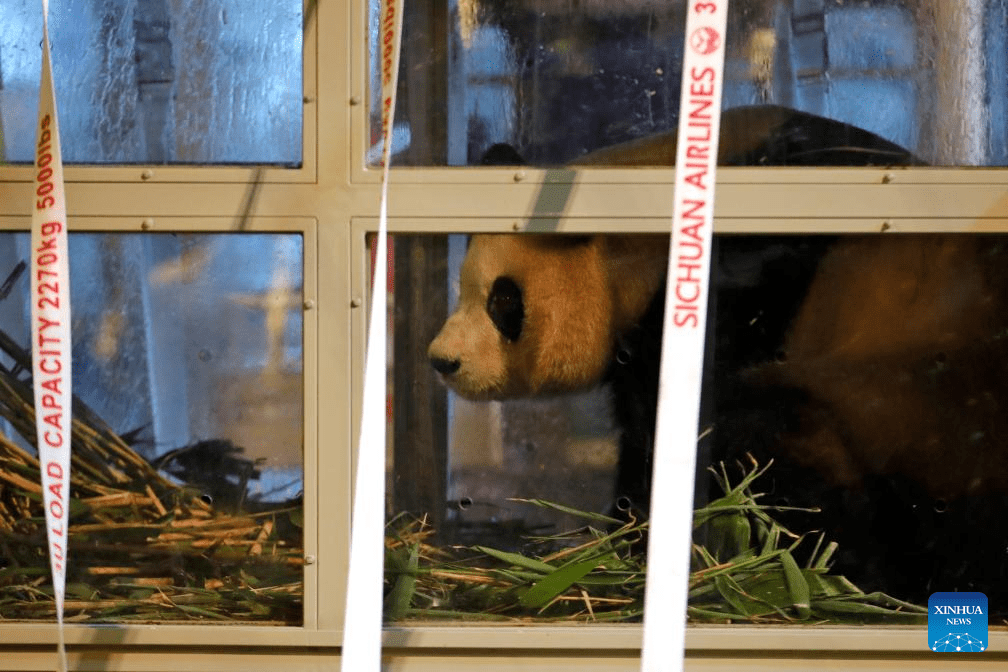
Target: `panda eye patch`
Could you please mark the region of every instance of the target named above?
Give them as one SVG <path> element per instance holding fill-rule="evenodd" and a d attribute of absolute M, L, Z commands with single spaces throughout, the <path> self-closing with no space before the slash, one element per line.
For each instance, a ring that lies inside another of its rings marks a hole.
<path fill-rule="evenodd" d="M 516 341 L 521 335 L 524 317 L 524 307 L 521 289 L 513 279 L 505 276 L 499 276 L 494 282 L 487 300 L 486 310 L 494 324 L 503 337 L 509 341 Z"/>

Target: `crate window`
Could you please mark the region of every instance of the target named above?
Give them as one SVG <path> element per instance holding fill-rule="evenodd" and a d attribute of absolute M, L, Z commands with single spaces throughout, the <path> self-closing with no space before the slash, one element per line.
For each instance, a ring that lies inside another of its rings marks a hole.
<path fill-rule="evenodd" d="M 142 234 L 70 233 L 73 353 L 74 423 L 67 620 L 109 623 L 188 621 L 194 618 L 216 622 L 265 622 L 288 625 L 302 623 L 303 412 L 302 237 L 294 234 Z M 6 281 L 0 307 L 0 529 L 3 577 L 0 581 L 0 610 L 5 620 L 53 619 L 45 551 L 30 382 L 28 275 L 22 262 L 30 254 L 28 233 L 0 233 L 0 261 Z"/>
<path fill-rule="evenodd" d="M 489 5 L 463 0 L 442 0 L 406 8 L 402 71 L 394 148 L 400 163 L 409 165 L 564 164 L 600 148 L 677 129 L 683 43 L 684 4 L 636 0 L 572 3 L 557 0 L 527 1 Z M 998 0 L 951 3 L 911 3 L 889 0 L 850 3 L 790 0 L 783 2 L 736 2 L 729 7 L 724 108 L 781 107 L 841 122 L 876 134 L 881 148 L 892 142 L 930 165 L 1006 166 L 1006 9 Z M 803 141 L 829 131 L 777 122 L 773 116 L 760 122 L 776 128 L 776 150 L 804 154 Z M 735 165 L 763 165 L 759 154 L 747 154 L 745 141 L 726 138 L 721 159 Z M 371 57 L 371 137 L 374 149 L 366 159 L 376 164 L 379 122 L 377 59 Z M 374 57 L 378 4 L 371 0 L 371 50 Z M 830 134 L 830 143 L 843 148 L 844 136 Z M 817 165 L 816 155 L 805 155 L 806 164 Z"/>
<path fill-rule="evenodd" d="M 271 164 L 294 167 L 302 163 L 302 2 L 232 1 L 210 4 L 166 0 L 111 0 L 105 3 L 70 0 L 53 4 L 50 19 L 53 73 L 58 103 L 64 160 L 73 163 L 111 164 L 136 163 L 169 164 Z M 4 2 L 0 14 L 0 161 L 31 162 L 41 61 L 41 12 L 34 2 Z"/>

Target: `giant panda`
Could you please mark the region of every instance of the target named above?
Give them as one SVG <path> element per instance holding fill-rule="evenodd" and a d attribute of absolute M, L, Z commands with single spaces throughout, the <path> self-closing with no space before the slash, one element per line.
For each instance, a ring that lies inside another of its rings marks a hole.
<path fill-rule="evenodd" d="M 921 235 L 798 239 L 778 236 L 719 239 L 715 246 L 701 422 L 714 428 L 702 462 L 737 459 L 748 453 L 777 461 L 767 488 L 769 503 L 822 508 L 821 517 L 792 523 L 799 529 L 819 526 L 842 545 L 836 568 L 867 590 L 880 589 L 923 602 L 932 590 L 1005 590 L 1004 536 L 990 543 L 966 532 L 971 515 L 1002 520 L 1008 483 L 1008 417 L 1002 404 L 1008 400 L 1008 295 L 1001 268 L 1008 268 L 1004 247 L 987 239 Z M 428 348 L 429 359 L 446 384 L 462 396 L 483 400 L 562 394 L 608 383 L 621 436 L 615 491 L 621 507 L 647 512 L 668 246 L 666 236 L 488 234 L 472 236 L 461 270 L 459 304 Z M 914 165 L 920 162 L 899 147 L 859 129 L 811 115 L 772 107 L 727 111 L 723 118 L 719 162 L 728 165 Z M 602 165 L 658 165 L 674 161 L 674 135 L 668 134 L 589 154 L 575 163 Z M 1001 562 L 978 558 L 994 552 Z"/>
<path fill-rule="evenodd" d="M 460 271 L 458 305 L 427 349 L 432 365 L 455 392 L 472 400 L 501 400 L 579 392 L 609 380 L 613 385 L 615 420 L 621 431 L 616 491 L 621 507 L 647 509 L 650 455 L 654 425 L 663 297 L 661 290 L 667 269 L 669 236 L 657 235 L 638 236 L 515 234 L 473 235 Z"/>

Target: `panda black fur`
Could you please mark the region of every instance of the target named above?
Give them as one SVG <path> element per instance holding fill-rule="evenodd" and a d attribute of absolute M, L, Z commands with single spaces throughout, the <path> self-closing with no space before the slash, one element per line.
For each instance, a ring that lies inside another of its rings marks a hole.
<path fill-rule="evenodd" d="M 984 513 L 985 523 L 1003 526 L 1008 463 L 1000 442 L 1008 439 L 1006 371 L 1008 296 L 998 268 L 1008 266 L 1008 253 L 978 241 L 919 235 L 916 239 L 752 238 L 715 242 L 714 283 L 719 289 L 707 323 L 715 326 L 705 365 L 703 422 L 715 427 L 706 462 L 737 458 L 748 452 L 777 460 L 768 489 L 769 502 L 823 508 L 822 517 L 793 522 L 798 530 L 818 525 L 842 545 L 836 568 L 867 590 L 880 589 L 923 601 L 930 590 L 986 590 L 989 596 L 1005 591 L 1005 534 L 968 535 L 968 516 Z M 505 235 L 473 237 L 462 271 L 460 304 L 429 348 L 430 359 L 452 389 L 473 399 L 499 399 L 576 391 L 605 381 L 612 385 L 616 421 L 621 430 L 616 495 L 647 511 L 661 333 L 667 241 L 653 239 L 638 248 L 630 237 Z M 919 161 L 893 144 L 847 125 L 779 108 L 748 108 L 724 113 L 719 162 L 730 165 L 913 165 Z M 665 134 L 583 157 L 577 164 L 660 165 L 674 158 L 674 135 Z M 961 444 L 954 431 L 971 433 L 977 453 L 954 468 L 941 467 L 943 453 Z M 627 253 L 638 264 L 629 273 L 625 264 Z"/>

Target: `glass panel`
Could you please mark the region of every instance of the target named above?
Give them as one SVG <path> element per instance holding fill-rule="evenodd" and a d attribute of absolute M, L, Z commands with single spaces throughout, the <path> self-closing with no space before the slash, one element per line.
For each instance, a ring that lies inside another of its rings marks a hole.
<path fill-rule="evenodd" d="M 303 445 L 302 242 L 301 234 L 77 234 L 70 235 L 75 416 L 67 619 L 93 622 L 184 621 L 302 623 L 302 531 Z M 0 306 L 0 565 L 0 616 L 7 619 L 53 618 L 38 480 L 30 381 L 28 275 L 20 264 L 30 256 L 28 233 L 0 233 L 0 275 L 8 279 Z"/>
<path fill-rule="evenodd" d="M 733 165 L 862 165 L 864 161 L 824 150 L 847 146 L 850 127 L 871 132 L 871 137 L 855 133 L 856 143 L 891 150 L 889 142 L 911 154 L 895 158 L 882 153 L 875 162 L 901 164 L 917 159 L 931 165 L 1008 166 L 1008 43 L 1008 10 L 1002 0 L 829 2 L 824 0 L 744 0 L 729 3 L 724 109 L 767 107 L 753 122 L 743 111 L 725 120 L 721 162 Z M 677 129 L 685 3 L 632 0 L 575 3 L 543 0 L 480 4 L 465 0 L 441 0 L 406 10 L 400 101 L 397 111 L 396 161 L 401 165 L 478 165 L 485 162 L 557 165 L 574 161 L 597 149 Z M 377 1 L 371 0 L 372 81 L 372 140 L 377 144 L 379 113 L 375 51 Z M 447 24 L 447 30 L 430 30 L 430 23 Z M 643 161 L 661 165 L 665 159 L 652 156 Z M 745 151 L 765 142 L 768 151 Z"/>
<path fill-rule="evenodd" d="M 69 0 L 52 4 L 50 19 L 53 67 L 65 161 L 73 163 L 108 163 L 273 164 L 298 167 L 302 160 L 302 3 L 298 0 L 284 2 L 232 0 L 207 4 L 168 0 Z M 4 0 L 0 5 L 0 125 L 6 146 L 0 160 L 31 162 L 41 62 L 41 8 L 38 2 Z"/>
<path fill-rule="evenodd" d="M 850 236 L 716 236 L 712 298 L 702 397 L 690 614 L 693 622 L 922 623 L 929 594 L 938 591 L 985 591 L 995 616 L 1006 611 L 1005 539 L 1008 504 L 1008 454 L 1005 450 L 1008 352 L 1008 244 L 1003 236 L 928 235 Z M 480 236 L 395 236 L 393 414 L 388 567 L 389 617 L 548 618 L 581 621 L 632 620 L 641 616 L 648 489 L 667 255 L 662 236 L 500 235 Z M 812 596 L 811 611 L 795 609 L 790 557 L 798 564 Z"/>

